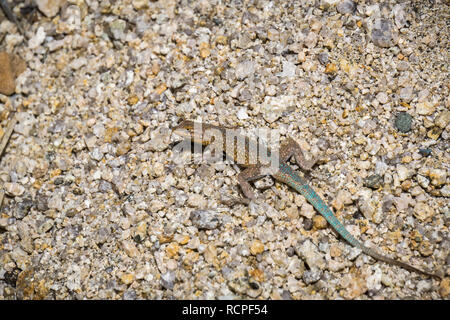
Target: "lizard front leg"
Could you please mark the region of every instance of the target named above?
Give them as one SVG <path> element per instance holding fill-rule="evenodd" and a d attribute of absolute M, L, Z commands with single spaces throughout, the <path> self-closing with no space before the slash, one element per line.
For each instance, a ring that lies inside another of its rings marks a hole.
<path fill-rule="evenodd" d="M 293 155 L 296 162 L 302 170 L 308 171 L 312 168 L 317 161 L 317 159 L 315 158 L 311 160 L 307 161 L 305 158 L 301 148 L 299 144 L 293 139 L 289 136 L 282 144 L 279 150 L 279 154 L 281 162 L 287 162 Z"/>

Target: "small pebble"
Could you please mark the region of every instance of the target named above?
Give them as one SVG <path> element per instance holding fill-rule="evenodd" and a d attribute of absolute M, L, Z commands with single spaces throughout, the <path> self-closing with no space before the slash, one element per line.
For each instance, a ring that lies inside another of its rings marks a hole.
<path fill-rule="evenodd" d="M 431 169 L 429 172 L 429 177 L 431 180 L 431 184 L 435 186 L 439 187 L 445 184 L 447 179 L 447 171 L 442 169 Z"/>
<path fill-rule="evenodd" d="M 51 18 L 52 18 L 57 15 L 61 7 L 66 1 L 64 0 L 35 0 L 35 2 L 39 9 L 46 17 Z"/>
<path fill-rule="evenodd" d="M 23 195 L 25 191 L 25 188 L 21 185 L 18 183 L 12 182 L 14 183 L 8 182 L 7 181 L 4 185 L 4 187 L 6 194 L 16 197 Z"/>
<path fill-rule="evenodd" d="M 327 221 L 321 215 L 317 215 L 313 217 L 313 224 L 314 228 L 318 230 L 327 228 L 328 226 Z"/>
<path fill-rule="evenodd" d="M 353 14 L 356 9 L 356 4 L 354 1 L 350 0 L 344 0 L 337 4 L 337 11 L 342 14 Z"/>
<path fill-rule="evenodd" d="M 420 102 L 416 104 L 416 110 L 417 114 L 422 115 L 430 115 L 433 113 L 434 113 L 436 106 L 430 102 L 428 101 L 423 101 L 425 102 Z"/>
<path fill-rule="evenodd" d="M 252 244 L 250 248 L 250 251 L 252 255 L 256 255 L 262 253 L 264 250 L 264 245 L 259 240 L 255 240 Z"/>
<path fill-rule="evenodd" d="M 429 220 L 429 219 L 435 215 L 435 213 L 434 209 L 425 203 L 421 202 L 420 202 L 416 204 L 414 208 L 414 216 L 422 222 Z"/>
<path fill-rule="evenodd" d="M 302 278 L 305 283 L 306 284 L 308 285 L 316 282 L 321 279 L 322 273 L 320 270 L 315 269 L 313 270 L 308 270 L 303 273 Z"/>
<path fill-rule="evenodd" d="M 364 179 L 364 186 L 373 189 L 378 189 L 382 186 L 383 182 L 383 177 L 377 174 L 374 174 Z"/>
<path fill-rule="evenodd" d="M 388 48 L 393 46 L 397 43 L 398 37 L 398 33 L 394 28 L 393 24 L 390 20 L 386 19 L 376 19 L 373 25 L 372 30 L 372 35 L 371 33 L 373 43 L 378 46 L 384 48 Z"/>
<path fill-rule="evenodd" d="M 312 219 L 305 218 L 303 224 L 303 228 L 308 231 L 312 229 L 313 225 L 313 223 Z"/>
<path fill-rule="evenodd" d="M 168 290 L 172 290 L 174 286 L 175 278 L 175 274 L 173 271 L 169 271 L 164 274 L 161 275 L 161 284 L 163 287 L 164 288 Z"/>
<path fill-rule="evenodd" d="M 419 153 L 423 156 L 426 157 L 430 155 L 431 155 L 432 151 L 431 149 L 419 149 Z"/>
<path fill-rule="evenodd" d="M 319 62 L 323 65 L 327 65 L 329 62 L 329 56 L 327 52 L 323 52 L 319 54 L 318 57 Z"/>
<path fill-rule="evenodd" d="M 24 200 L 18 203 L 14 208 L 14 217 L 18 219 L 22 219 L 27 215 L 28 215 L 31 209 L 34 205 L 34 202 L 30 199 L 24 199 Z"/>
<path fill-rule="evenodd" d="M 410 130 L 411 132 L 412 120 L 412 116 L 405 112 L 400 112 L 396 115 L 395 120 L 395 126 L 397 129 L 398 130 L 403 133 L 408 133 Z"/>
<path fill-rule="evenodd" d="M 42 26 L 38 28 L 36 34 L 29 40 L 28 45 L 30 49 L 35 49 L 39 47 L 44 41 L 46 36 L 46 33 L 43 27 Z"/>
<path fill-rule="evenodd" d="M 435 125 L 442 129 L 445 129 L 450 122 L 450 111 L 447 110 L 442 112 L 436 117 L 435 121 Z"/>
<path fill-rule="evenodd" d="M 382 92 L 378 93 L 376 97 L 378 101 L 382 104 L 386 104 L 388 101 L 388 97 L 386 93 L 385 92 Z"/>
<path fill-rule="evenodd" d="M 127 273 L 121 276 L 121 280 L 124 284 L 128 285 L 132 283 L 134 281 L 135 275 L 132 273 Z"/>
<path fill-rule="evenodd" d="M 192 221 L 193 225 L 200 229 L 205 229 L 209 230 L 216 229 L 220 224 L 220 220 L 216 213 L 214 211 L 196 210 L 197 211 L 192 211 L 190 215 L 190 220 Z"/>

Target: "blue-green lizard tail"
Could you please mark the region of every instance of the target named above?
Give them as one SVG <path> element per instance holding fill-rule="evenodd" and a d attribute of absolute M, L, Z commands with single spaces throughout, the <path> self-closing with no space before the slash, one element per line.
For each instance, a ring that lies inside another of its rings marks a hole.
<path fill-rule="evenodd" d="M 390 264 L 399 266 L 411 271 L 434 277 L 440 279 L 441 277 L 432 273 L 418 269 L 408 264 L 401 262 L 378 253 L 378 252 L 365 246 L 353 236 L 348 231 L 333 213 L 329 207 L 312 188 L 308 185 L 306 181 L 301 177 L 286 163 L 280 163 L 279 172 L 274 177 L 278 180 L 287 184 L 304 196 L 307 200 L 328 222 L 345 240 L 353 246 L 360 249 L 368 255 L 376 259 Z"/>

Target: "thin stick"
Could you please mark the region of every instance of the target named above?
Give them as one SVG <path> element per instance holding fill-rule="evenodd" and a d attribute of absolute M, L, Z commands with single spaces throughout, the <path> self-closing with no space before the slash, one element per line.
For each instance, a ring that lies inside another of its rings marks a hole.
<path fill-rule="evenodd" d="M 5 192 L 2 190 L 0 190 L 0 209 L 1 209 L 4 197 Z"/>
<path fill-rule="evenodd" d="M 8 125 L 0 143 L 0 159 L 12 133 L 17 120 L 15 115 L 14 114 Z M 3 201 L 5 192 L 3 191 L 5 190 L 0 190 L 0 208 L 1 208 Z"/>
<path fill-rule="evenodd" d="M 13 131 L 15 125 L 17 121 L 15 114 L 10 121 L 8 125 L 0 143 L 0 159 L 6 146 Z"/>
<path fill-rule="evenodd" d="M 17 26 L 18 30 L 21 35 L 24 35 L 24 30 L 23 30 L 21 25 L 17 19 L 13 12 L 10 8 L 6 0 L 0 0 L 0 6 L 7 17 L 7 18 Z"/>

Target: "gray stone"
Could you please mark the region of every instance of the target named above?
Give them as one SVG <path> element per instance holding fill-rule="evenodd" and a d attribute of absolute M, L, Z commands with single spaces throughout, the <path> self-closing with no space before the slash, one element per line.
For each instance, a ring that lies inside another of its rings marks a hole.
<path fill-rule="evenodd" d="M 114 39 L 119 40 L 120 40 L 124 39 L 125 35 L 124 32 L 126 28 L 127 24 L 126 21 L 125 21 L 121 19 L 116 19 L 109 24 L 109 29 L 110 33 Z"/>
<path fill-rule="evenodd" d="M 374 23 L 372 30 L 372 40 L 374 44 L 380 47 L 387 48 L 392 46 L 396 44 L 398 39 L 398 34 L 395 28 L 390 20 L 384 19 L 377 19 Z"/>
<path fill-rule="evenodd" d="M 348 0 L 344 0 L 338 4 L 336 8 L 339 13 L 344 14 L 351 14 L 355 12 L 356 8 L 356 4 L 354 1 Z"/>
<path fill-rule="evenodd" d="M 323 65 L 327 65 L 329 62 L 329 56 L 327 52 L 321 52 L 323 53 L 319 53 L 318 58 L 319 62 Z"/>
<path fill-rule="evenodd" d="M 325 268 L 326 264 L 324 259 L 322 255 L 316 245 L 309 240 L 307 240 L 295 247 L 295 251 L 297 255 L 303 259 L 309 267 L 311 269 L 316 268 L 321 269 Z"/>
<path fill-rule="evenodd" d="M 235 70 L 237 79 L 239 80 L 243 80 L 247 77 L 255 72 L 255 70 L 256 66 L 254 62 L 250 60 L 248 60 L 243 62 L 242 62 L 237 65 Z"/>
<path fill-rule="evenodd" d="M 30 211 L 30 210 L 34 205 L 33 201 L 30 199 L 24 199 L 24 200 L 18 203 L 14 206 L 14 217 L 18 219 L 23 219 Z"/>
<path fill-rule="evenodd" d="M 221 223 L 219 218 L 215 211 L 200 210 L 197 210 L 190 213 L 190 220 L 192 221 L 193 225 L 197 227 L 199 229 L 207 229 L 209 230 L 217 228 L 220 224 Z"/>
<path fill-rule="evenodd" d="M 35 0 L 35 2 L 39 9 L 46 17 L 51 18 L 57 15 L 61 7 L 66 1 L 67 0 Z"/>
<path fill-rule="evenodd" d="M 161 284 L 163 287 L 164 288 L 168 290 L 172 290 L 174 286 L 175 278 L 175 273 L 171 271 L 169 271 L 161 275 Z"/>
<path fill-rule="evenodd" d="M 322 271 L 318 269 L 311 269 L 313 270 L 308 270 L 303 273 L 302 278 L 304 282 L 308 285 L 316 282 L 321 279 Z"/>
<path fill-rule="evenodd" d="M 403 133 L 408 133 L 410 130 L 411 132 L 412 120 L 412 116 L 405 112 L 400 112 L 396 115 L 395 120 L 395 124 L 396 129 Z"/>
<path fill-rule="evenodd" d="M 370 188 L 374 189 L 378 189 L 382 186 L 383 180 L 383 179 L 380 175 L 376 174 L 375 174 L 368 177 L 364 180 L 364 186 Z"/>

